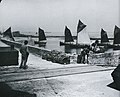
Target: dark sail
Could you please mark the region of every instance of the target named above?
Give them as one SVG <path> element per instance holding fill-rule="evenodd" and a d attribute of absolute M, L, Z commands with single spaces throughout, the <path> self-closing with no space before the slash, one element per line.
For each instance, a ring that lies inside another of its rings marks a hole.
<path fill-rule="evenodd" d="M 67 25 L 65 28 L 65 42 L 74 42 L 70 29 L 67 28 Z"/>
<path fill-rule="evenodd" d="M 112 43 L 116 44 L 120 44 L 120 28 L 118 28 L 115 24 L 114 33 L 114 42 Z"/>
<path fill-rule="evenodd" d="M 102 29 L 101 30 L 101 43 L 108 42 L 109 42 L 108 35 L 107 37 L 107 32 Z"/>
<path fill-rule="evenodd" d="M 77 33 L 78 33 L 83 30 L 86 26 L 85 24 L 84 24 L 79 20 L 77 28 Z"/>
<path fill-rule="evenodd" d="M 3 37 L 8 37 L 14 41 L 15 41 L 11 32 L 11 27 L 10 27 L 4 32 L 3 33 Z"/>
<path fill-rule="evenodd" d="M 43 31 L 40 27 L 38 32 L 39 36 L 39 41 L 46 40 L 46 35 L 45 37 L 44 29 Z"/>

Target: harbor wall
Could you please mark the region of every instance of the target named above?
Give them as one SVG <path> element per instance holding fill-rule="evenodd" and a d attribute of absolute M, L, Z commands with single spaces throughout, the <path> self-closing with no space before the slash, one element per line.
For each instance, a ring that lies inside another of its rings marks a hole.
<path fill-rule="evenodd" d="M 119 62 L 120 51 L 113 51 L 105 53 L 94 54 L 90 54 L 89 59 L 89 64 L 92 65 L 99 65 L 103 66 L 101 65 L 106 66 L 118 66 Z"/>
<path fill-rule="evenodd" d="M 44 48 L 44 49 L 37 47 L 29 45 L 28 46 L 29 53 L 30 52 L 41 56 L 42 58 L 43 59 L 57 63 L 64 64 L 70 64 L 70 56 L 68 56 L 68 55 L 64 53 L 59 51 L 53 50 L 52 51 Z M 21 47 L 22 43 L 17 42 L 13 41 L 9 41 L 9 40 L 2 39 L 1 41 L 7 44 L 7 45 L 11 45 L 13 48 L 13 46 L 19 48 Z"/>
<path fill-rule="evenodd" d="M 29 52 L 40 55 L 41 56 L 46 53 L 49 53 L 51 51 L 47 49 L 44 49 L 37 47 L 29 45 L 28 44 L 28 48 Z M 21 47 L 22 43 L 17 42 L 13 41 L 5 40 L 6 39 L 1 39 L 1 41 L 8 45 L 12 45 L 10 46 L 14 45 L 14 47 L 19 48 Z"/>
<path fill-rule="evenodd" d="M 119 62 L 120 51 L 113 51 L 109 52 L 96 54 L 90 54 L 88 60 L 89 60 L 89 64 L 92 65 L 99 65 L 103 66 L 101 65 L 106 66 L 118 66 Z M 41 56 L 41 57 L 46 55 L 50 53 L 51 53 L 51 51 L 47 49 L 44 49 L 37 47 L 29 45 L 28 46 L 29 52 L 36 54 Z M 22 44 L 18 42 L 6 40 L 4 39 L 0 40 L 3 41 L 5 43 L 9 45 L 13 45 L 18 48 L 20 48 Z M 74 65 L 77 61 L 76 58 L 78 57 L 72 56 L 70 59 L 70 63 L 74 63 Z M 58 59 L 59 61 L 61 60 L 59 59 Z M 74 62 L 72 62 L 73 59 Z M 53 55 L 52 57 L 54 57 Z M 72 58 L 73 57 L 75 58 Z"/>

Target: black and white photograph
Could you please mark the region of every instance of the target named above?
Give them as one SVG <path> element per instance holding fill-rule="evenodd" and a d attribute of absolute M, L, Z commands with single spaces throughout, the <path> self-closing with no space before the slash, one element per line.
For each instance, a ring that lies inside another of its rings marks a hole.
<path fill-rule="evenodd" d="M 120 0 L 0 0 L 0 97 L 120 97 Z"/>

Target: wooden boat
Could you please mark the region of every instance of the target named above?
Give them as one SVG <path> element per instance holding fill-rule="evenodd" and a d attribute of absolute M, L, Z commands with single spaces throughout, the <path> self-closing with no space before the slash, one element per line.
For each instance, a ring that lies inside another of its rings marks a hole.
<path fill-rule="evenodd" d="M 114 50 L 120 50 L 120 28 L 115 25 L 114 32 L 114 39 L 113 43 L 114 47 Z"/>
<path fill-rule="evenodd" d="M 114 36 L 112 45 L 109 41 L 109 39 L 107 35 L 106 30 L 105 32 L 102 28 L 101 33 L 101 43 L 97 43 L 98 46 L 107 46 L 108 50 L 109 48 L 113 48 L 115 50 L 119 50 L 120 48 L 120 28 L 116 26 L 115 25 L 114 32 Z"/>
<path fill-rule="evenodd" d="M 104 43 L 102 44 L 107 43 L 109 42 L 109 41 L 107 33 L 105 30 L 101 29 L 101 43 Z"/>
<path fill-rule="evenodd" d="M 68 45 L 72 44 L 70 45 L 74 44 L 74 40 L 70 30 L 66 25 L 65 28 L 65 32 L 64 30 L 65 38 L 64 42 L 61 42 L 60 40 L 60 45 Z"/>
<path fill-rule="evenodd" d="M 69 45 L 70 47 L 77 48 L 82 48 L 90 46 L 90 38 L 88 34 L 85 29 L 86 25 L 84 24 L 79 20 L 77 28 L 77 37 L 76 42 L 74 41 L 70 30 L 69 30 L 66 25 L 65 29 L 65 33 L 64 31 L 65 35 L 65 41 L 63 42 L 60 41 L 60 45 Z"/>
<path fill-rule="evenodd" d="M 101 35 L 100 42 L 97 43 L 98 46 L 108 46 L 113 44 L 110 44 L 108 36 L 106 31 L 102 29 L 101 30 Z M 98 41 L 97 38 L 96 41 Z"/>
<path fill-rule="evenodd" d="M 38 44 L 45 45 L 47 41 L 46 42 L 46 37 L 44 31 L 44 29 L 43 31 L 40 27 L 38 30 L 38 35 L 39 41 L 35 41 L 35 44 Z"/>

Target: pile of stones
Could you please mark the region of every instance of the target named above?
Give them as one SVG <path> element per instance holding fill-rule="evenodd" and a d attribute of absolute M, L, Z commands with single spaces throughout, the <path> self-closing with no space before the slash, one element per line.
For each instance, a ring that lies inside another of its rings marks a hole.
<path fill-rule="evenodd" d="M 62 52 L 54 50 L 53 50 L 48 53 L 46 53 L 42 55 L 42 59 L 44 59 L 48 61 L 51 61 L 55 63 L 66 64 L 70 64 L 70 56 L 69 56 L 66 54 Z"/>

